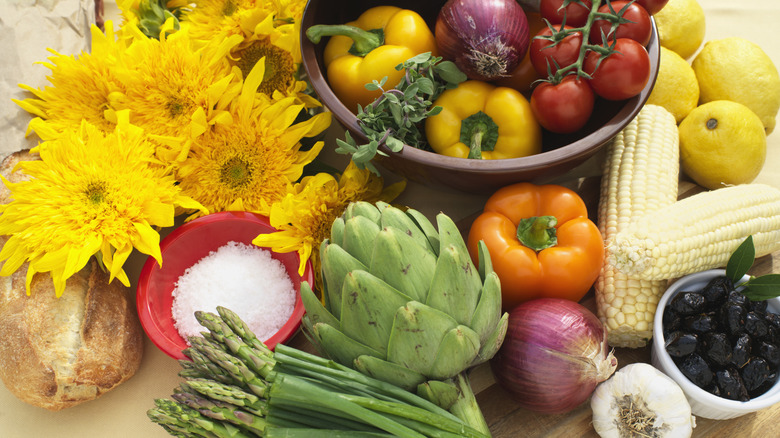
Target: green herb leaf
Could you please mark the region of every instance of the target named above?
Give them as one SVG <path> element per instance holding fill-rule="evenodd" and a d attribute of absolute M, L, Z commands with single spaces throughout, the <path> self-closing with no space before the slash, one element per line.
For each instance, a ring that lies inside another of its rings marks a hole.
<path fill-rule="evenodd" d="M 753 278 L 743 284 L 746 287 L 742 290 L 742 294 L 753 301 L 760 301 L 775 298 L 780 296 L 780 274 L 768 274 Z"/>
<path fill-rule="evenodd" d="M 726 270 L 726 275 L 732 282 L 736 282 L 746 274 L 754 263 L 755 257 L 755 249 L 752 236 L 748 236 L 731 255 L 727 263 Z"/>
<path fill-rule="evenodd" d="M 406 145 L 422 149 L 426 149 L 427 145 L 420 124 L 428 117 L 437 114 L 441 111 L 440 107 L 431 108 L 433 102 L 443 90 L 454 87 L 468 78 L 452 62 L 442 61 L 442 57 L 434 57 L 429 51 L 413 57 L 395 67 L 399 70 L 406 68 L 406 73 L 398 85 L 388 90 L 383 89 L 388 77 L 365 85 L 368 90 L 382 90 L 382 95 L 365 107 L 358 107 L 357 116 L 360 128 L 369 140 L 368 145 L 359 145 L 350 137 L 345 141 L 337 141 L 337 153 L 348 154 L 359 168 L 368 168 L 378 175 L 378 171 L 370 163 L 376 154 L 386 155 L 379 150 L 378 146 L 384 143 L 392 152 L 398 152 Z"/>

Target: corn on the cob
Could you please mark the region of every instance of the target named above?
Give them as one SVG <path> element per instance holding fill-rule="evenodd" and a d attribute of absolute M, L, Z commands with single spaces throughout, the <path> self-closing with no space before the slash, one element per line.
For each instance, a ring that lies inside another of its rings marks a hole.
<path fill-rule="evenodd" d="M 607 257 L 612 265 L 629 275 L 648 280 L 670 279 L 700 271 L 724 266 L 733 252 L 748 236 L 752 234 L 756 252 L 759 257 L 780 249 L 780 190 L 764 184 L 743 184 L 700 193 L 681 200 L 674 204 L 643 216 L 616 234 L 608 246 Z"/>
<path fill-rule="evenodd" d="M 607 155 L 601 183 L 598 220 L 599 229 L 606 241 L 628 226 L 629 222 L 647 213 L 673 203 L 677 200 L 679 167 L 679 146 L 676 122 L 672 114 L 660 106 L 646 105 L 629 125 L 613 139 L 607 147 Z M 606 259 L 595 285 L 598 315 L 608 331 L 608 343 L 614 347 L 643 347 L 652 336 L 653 320 L 657 303 L 666 287 L 667 281 L 649 281 L 636 279 L 616 270 Z"/>

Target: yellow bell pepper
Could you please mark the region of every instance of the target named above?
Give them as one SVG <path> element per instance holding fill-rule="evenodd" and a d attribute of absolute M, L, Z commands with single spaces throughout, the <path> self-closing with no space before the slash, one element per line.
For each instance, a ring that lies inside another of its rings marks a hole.
<path fill-rule="evenodd" d="M 364 86 L 374 80 L 381 81 L 384 77 L 388 77 L 384 89 L 390 89 L 399 83 L 404 74 L 403 70 L 396 70 L 396 66 L 421 53 L 431 52 L 436 56 L 437 50 L 434 36 L 422 17 L 417 12 L 392 6 L 379 6 L 368 9 L 355 20 L 344 25 L 314 25 L 306 30 L 307 37 L 316 44 L 325 36 L 332 36 L 324 49 L 323 60 L 327 70 L 327 79 L 334 93 L 346 107 L 356 113 L 358 104 L 365 107 L 382 94 L 381 90 L 367 90 Z"/>
<path fill-rule="evenodd" d="M 460 84 L 455 88 L 444 91 L 432 105 L 442 107 L 441 113 L 426 118 L 425 130 L 428 143 L 435 152 L 452 157 L 483 159 L 499 159 L 525 157 L 541 152 L 542 138 L 541 129 L 533 114 L 528 100 L 517 90 L 506 87 L 498 87 L 482 81 L 470 80 Z"/>

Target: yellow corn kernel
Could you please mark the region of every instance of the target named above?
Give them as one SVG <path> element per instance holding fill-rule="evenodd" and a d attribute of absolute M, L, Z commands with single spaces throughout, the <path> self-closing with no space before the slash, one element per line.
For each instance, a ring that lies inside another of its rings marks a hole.
<path fill-rule="evenodd" d="M 603 170 L 598 215 L 598 226 L 606 242 L 627 226 L 633 220 L 647 213 L 674 203 L 677 199 L 679 170 L 679 142 L 676 122 L 673 115 L 660 106 L 646 105 L 632 122 L 607 145 L 607 154 Z M 636 348 L 644 346 L 652 336 L 652 322 L 655 312 L 655 305 L 666 287 L 667 281 L 643 281 L 632 278 L 614 268 L 607 259 L 594 286 L 597 304 L 597 314 L 607 328 L 609 344 L 614 347 L 627 347 Z"/>
<path fill-rule="evenodd" d="M 671 205 L 642 216 L 613 236 L 607 243 L 607 262 L 628 275 L 647 280 L 671 279 L 701 271 L 725 266 L 732 253 L 748 236 L 752 235 L 757 258 L 780 249 L 780 189 L 764 184 L 744 184 L 699 193 L 679 201 Z"/>

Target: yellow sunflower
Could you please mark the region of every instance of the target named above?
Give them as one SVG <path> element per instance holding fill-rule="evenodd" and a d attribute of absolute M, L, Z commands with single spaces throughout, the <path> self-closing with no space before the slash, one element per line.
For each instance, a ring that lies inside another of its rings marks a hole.
<path fill-rule="evenodd" d="M 107 21 L 105 34 L 95 26 L 91 27 L 92 46 L 91 53 L 83 52 L 79 55 L 62 55 L 50 49 L 53 56 L 48 58 L 49 62 L 40 62 L 50 69 L 51 73 L 48 77 L 51 85 L 39 90 L 23 83 L 20 87 L 31 92 L 35 97 L 13 101 L 26 111 L 36 116 L 28 125 L 28 133 L 33 131 L 45 140 L 53 139 L 63 131 L 79 128 L 83 119 L 107 133 L 114 130 L 115 123 L 110 97 L 113 93 L 124 91 L 123 82 L 115 76 L 115 68 L 125 46 L 115 38 L 111 21 Z"/>
<path fill-rule="evenodd" d="M 183 30 L 157 40 L 147 38 L 134 40 L 124 53 L 124 62 L 116 74 L 126 87 L 124 93 L 112 95 L 113 103 L 117 108 L 130 109 L 132 123 L 151 134 L 192 139 L 202 134 L 215 124 L 232 122 L 226 108 L 240 90 L 240 82 L 225 59 L 225 41 L 215 41 L 216 50 L 193 50 L 187 32 Z"/>
<path fill-rule="evenodd" d="M 98 255 L 110 273 L 110 281 L 116 278 L 129 287 L 129 280 L 122 267 L 134 247 L 162 263 L 159 244 L 160 236 L 154 227 L 173 226 L 175 207 L 204 210 L 201 205 L 182 194 L 169 171 L 153 161 L 154 146 L 148 142 L 142 130 L 129 124 L 127 113 L 119 112 L 117 128 L 108 135 L 86 121 L 78 128 L 64 132 L 58 139 L 42 143 L 32 151 L 39 153 L 41 160 L 20 163 L 21 170 L 32 179 L 17 183 L 4 182 L 11 192 L 12 201 L 0 208 L 0 235 L 8 235 L 9 239 L 0 252 L 0 260 L 5 260 L 0 275 L 10 275 L 29 261 L 26 282 L 28 295 L 32 278 L 36 272 L 50 272 L 57 296 L 62 294 L 67 279 L 85 266 L 91 256 Z"/>
<path fill-rule="evenodd" d="M 209 41 L 231 37 L 237 37 L 234 44 L 230 47 L 229 58 L 231 65 L 237 66 L 245 77 L 260 59 L 265 58 L 265 77 L 258 91 L 273 97 L 278 91 L 281 97 L 296 96 L 309 108 L 320 106 L 318 101 L 306 93 L 309 84 L 298 79 L 298 74 L 301 64 L 300 39 L 300 16 L 295 16 L 300 9 L 292 6 L 301 6 L 293 2 L 265 2 L 225 0 L 196 1 L 196 6 L 183 17 L 183 22 L 188 24 L 188 31 L 193 41 L 197 44 L 204 44 Z"/>
<path fill-rule="evenodd" d="M 381 202 L 391 202 L 405 189 L 405 180 L 385 187 L 383 178 L 377 176 L 367 169 L 358 169 L 352 161 L 338 179 L 330 174 L 322 173 L 303 178 L 299 184 L 281 200 L 271 207 L 269 218 L 270 224 L 279 231 L 258 236 L 252 241 L 255 245 L 266 247 L 278 252 L 289 252 L 296 251 L 300 256 L 299 274 L 303 275 L 307 261 L 311 258 L 317 287 L 320 291 L 322 282 L 320 270 L 319 247 L 323 240 L 329 237 L 332 223 L 346 208 L 353 201 Z"/>
<path fill-rule="evenodd" d="M 233 119 L 233 124 L 216 126 L 193 141 L 188 156 L 175 171 L 183 192 L 197 200 L 212 212 L 231 210 L 246 210 L 267 214 L 271 204 L 282 198 L 302 175 L 304 166 L 312 161 L 324 146 L 322 141 L 316 142 L 312 148 L 306 151 L 301 150 L 301 138 L 317 136 L 330 125 L 331 119 L 330 113 L 324 112 L 300 123 L 295 123 L 296 118 L 304 108 L 302 104 L 296 104 L 294 97 L 272 102 L 255 91 L 263 79 L 263 64 L 259 63 L 244 82 L 241 95 L 234 99 L 229 109 Z M 188 219 L 197 217 L 197 213 Z"/>

